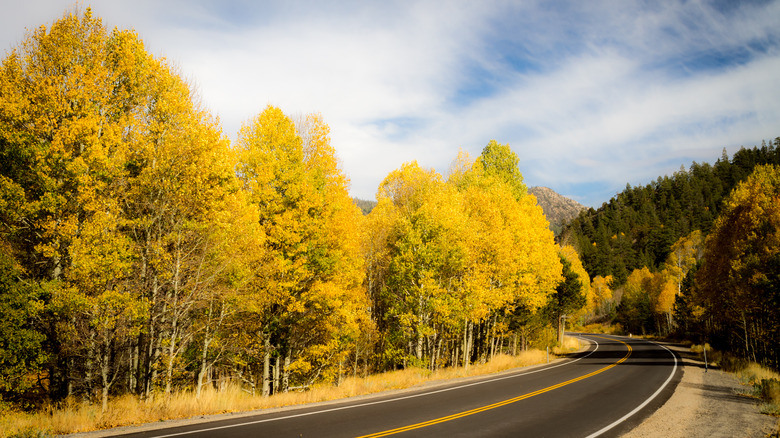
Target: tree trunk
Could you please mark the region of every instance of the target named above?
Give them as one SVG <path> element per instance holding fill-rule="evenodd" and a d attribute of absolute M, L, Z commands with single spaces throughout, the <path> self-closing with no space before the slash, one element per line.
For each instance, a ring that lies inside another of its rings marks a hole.
<path fill-rule="evenodd" d="M 173 369 L 176 347 L 176 339 L 175 320 L 174 323 L 174 327 L 171 331 L 171 334 L 169 340 L 170 344 L 168 350 L 168 358 L 166 366 L 166 371 L 165 392 L 166 396 L 169 396 L 171 392 L 172 386 Z"/>
<path fill-rule="evenodd" d="M 275 394 L 279 392 L 279 379 L 281 378 L 282 366 L 282 358 L 277 355 L 276 358 L 276 363 L 274 366 L 274 384 L 272 389 L 271 387 L 271 394 Z"/>
<path fill-rule="evenodd" d="M 266 397 L 270 396 L 270 385 L 271 381 L 270 370 L 271 348 L 270 337 L 266 334 L 264 342 L 264 356 L 263 369 L 262 392 L 262 396 Z"/>
<path fill-rule="evenodd" d="M 288 351 L 285 357 L 284 367 L 282 375 L 283 375 L 282 380 L 282 392 L 288 392 L 289 388 L 289 369 L 291 362 L 291 352 Z"/>
<path fill-rule="evenodd" d="M 207 353 L 208 343 L 204 342 L 204 345 L 201 357 L 200 369 L 198 373 L 196 388 L 196 398 L 200 398 L 202 387 L 204 385 L 203 381 L 208 371 L 207 360 Z"/>
<path fill-rule="evenodd" d="M 128 390 L 132 393 L 136 393 L 137 378 L 137 374 L 139 359 L 139 349 L 137 344 L 134 340 L 131 346 L 129 354 L 129 360 L 128 383 Z"/>
<path fill-rule="evenodd" d="M 104 414 L 107 410 L 109 390 L 114 380 L 109 378 L 110 370 L 110 361 L 111 358 L 109 346 L 102 351 L 99 356 L 101 361 L 100 368 L 102 388 L 102 411 Z"/>
<path fill-rule="evenodd" d="M 466 367 L 467 361 L 467 354 L 466 352 L 468 348 L 468 322 L 465 322 L 464 325 L 463 346 L 463 366 Z"/>
<path fill-rule="evenodd" d="M 464 360 L 465 368 L 467 369 L 469 368 L 472 354 L 474 331 L 473 322 L 468 322 L 468 338 L 466 346 L 464 350 Z"/>
<path fill-rule="evenodd" d="M 434 371 L 438 369 L 439 367 L 439 360 L 442 348 L 442 338 L 443 337 L 439 336 L 437 341 L 436 352 L 434 363 L 435 364 Z"/>
<path fill-rule="evenodd" d="M 745 312 L 744 311 L 740 314 L 742 314 L 742 319 L 744 331 L 745 353 L 745 358 L 750 361 L 750 352 L 749 337 L 749 333 L 747 321 Z"/>

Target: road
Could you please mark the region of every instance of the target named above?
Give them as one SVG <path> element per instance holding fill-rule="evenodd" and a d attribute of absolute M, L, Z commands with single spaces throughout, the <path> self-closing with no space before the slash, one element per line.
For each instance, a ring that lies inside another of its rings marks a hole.
<path fill-rule="evenodd" d="M 663 346 L 644 340 L 612 336 L 583 334 L 582 338 L 591 343 L 587 350 L 571 359 L 545 366 L 448 384 L 414 392 L 397 393 L 287 410 L 279 412 L 126 435 L 134 437 L 183 437 L 187 438 L 226 437 L 423 437 L 439 436 L 454 437 L 576 437 L 617 436 L 636 426 L 669 398 L 681 376 L 678 357 Z"/>

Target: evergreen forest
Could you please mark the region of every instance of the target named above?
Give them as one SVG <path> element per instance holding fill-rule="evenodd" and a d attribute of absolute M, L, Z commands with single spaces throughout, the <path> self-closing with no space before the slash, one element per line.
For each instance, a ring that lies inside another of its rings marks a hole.
<path fill-rule="evenodd" d="M 616 321 L 628 332 L 686 336 L 698 342 L 710 342 L 720 350 L 739 352 L 740 356 L 778 368 L 779 312 L 778 238 L 780 201 L 776 176 L 780 165 L 780 137 L 751 148 L 742 147 L 730 159 L 725 150 L 715 164 L 697 163 L 641 187 L 630 186 L 597 209 L 584 210 L 563 232 L 561 241 L 574 246 L 581 256 L 583 265 L 594 281 L 607 279 L 614 292 L 613 304 L 593 318 L 605 321 Z"/>

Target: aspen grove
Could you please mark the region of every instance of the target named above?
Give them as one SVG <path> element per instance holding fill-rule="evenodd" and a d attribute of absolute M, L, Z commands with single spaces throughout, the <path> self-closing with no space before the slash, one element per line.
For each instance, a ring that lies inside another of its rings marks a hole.
<path fill-rule="evenodd" d="M 104 406 L 113 395 L 134 394 L 140 398 L 231 383 L 261 397 L 324 382 L 338 384 L 342 376 L 410 367 L 468 366 L 502 352 L 512 352 L 546 336 L 564 313 L 574 313 L 587 304 L 592 311 L 603 303 L 590 294 L 590 281 L 572 247 L 558 248 L 540 207 L 526 190 L 514 151 L 492 140 L 475 160 L 462 153 L 454 161 L 447 177 L 412 162 L 389 174 L 378 188 L 376 208 L 364 216 L 349 197 L 349 181 L 340 168 L 327 125 L 318 113 L 293 118 L 269 105 L 244 124 L 233 143 L 222 133 L 218 120 L 200 104 L 197 94 L 168 61 L 150 55 L 134 31 L 108 30 L 88 8 L 83 14 L 67 13 L 50 27 L 32 29 L 0 66 L 0 250 L 0 402 L 26 407 L 72 398 Z M 556 291 L 566 278 L 568 286 L 566 299 Z M 609 290 L 605 279 L 598 293 Z"/>

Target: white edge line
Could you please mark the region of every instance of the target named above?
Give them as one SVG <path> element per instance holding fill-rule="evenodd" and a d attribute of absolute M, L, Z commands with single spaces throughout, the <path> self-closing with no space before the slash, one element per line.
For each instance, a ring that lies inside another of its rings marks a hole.
<path fill-rule="evenodd" d="M 581 338 L 593 343 L 596 347 L 590 352 L 582 357 L 553 366 L 545 367 L 530 371 L 462 385 L 454 387 L 389 399 L 327 409 L 285 416 L 227 425 L 181 432 L 163 435 L 154 435 L 154 438 L 165 438 L 207 432 L 262 423 L 302 417 L 374 405 L 410 399 L 445 392 L 488 383 L 519 377 L 544 371 L 571 364 L 589 356 L 598 350 L 599 346 L 598 342 L 590 339 Z M 261 412 L 257 415 L 263 415 Z"/>
<path fill-rule="evenodd" d="M 678 363 L 676 355 L 665 346 L 652 341 L 647 341 L 663 348 L 672 355 L 674 362 L 674 366 L 669 376 L 663 384 L 647 399 L 641 404 L 631 411 L 619 419 L 598 431 L 586 437 L 587 438 L 594 438 L 610 430 L 625 421 L 649 404 L 652 400 L 658 396 L 661 392 L 671 381 L 678 367 L 677 363 Z"/>

